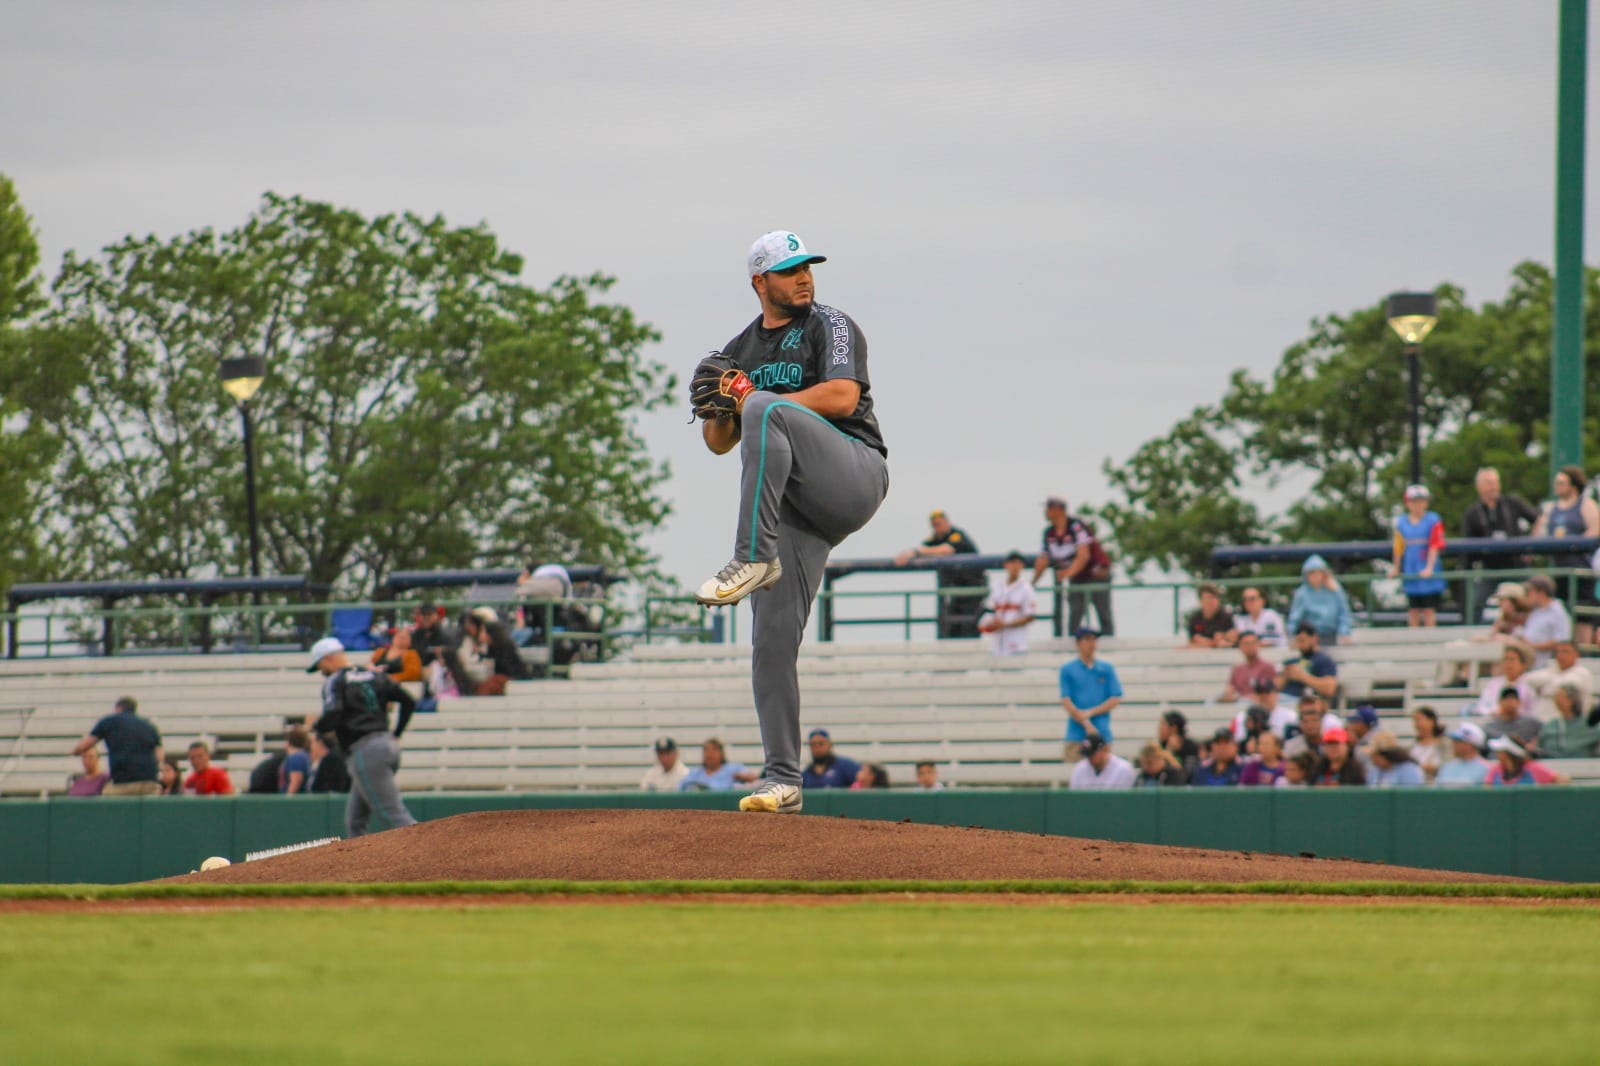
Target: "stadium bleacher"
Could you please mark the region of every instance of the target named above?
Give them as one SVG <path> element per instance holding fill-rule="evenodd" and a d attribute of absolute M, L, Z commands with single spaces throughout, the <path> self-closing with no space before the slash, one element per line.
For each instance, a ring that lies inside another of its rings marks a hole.
<path fill-rule="evenodd" d="M 641 645 L 613 662 L 574 664 L 571 680 L 514 683 L 506 697 L 443 701 L 437 714 L 418 715 L 406 737 L 401 783 L 406 790 L 631 789 L 651 760 L 650 743 L 659 736 L 674 736 L 692 763 L 704 738 L 721 737 L 735 762 L 760 763 L 760 742 L 749 689 L 749 647 L 737 645 Z M 812 643 L 801 651 L 804 726 L 828 726 L 842 754 L 886 765 L 895 783 L 910 783 L 916 760 L 934 758 L 946 783 L 967 787 L 1064 785 L 1070 769 L 1059 762 L 1064 719 L 1057 696 L 1057 670 L 1074 653 L 1068 641 L 1037 639 L 1027 657 L 994 659 L 977 640 L 924 643 Z M 318 709 L 319 680 L 306 676 L 301 654 L 268 654 L 24 659 L 0 662 L 0 795 L 60 793 L 79 765 L 70 748 L 119 695 L 134 695 L 177 755 L 196 736 L 214 739 L 219 761 L 242 792 L 252 766 L 280 745 L 284 725 Z M 1332 649 L 1340 665 L 1342 707 L 1370 702 L 1402 739 L 1411 735 L 1410 707 L 1427 701 L 1448 720 L 1477 688 L 1442 687 L 1464 662 L 1474 675 L 1499 658 L 1500 647 L 1461 629 L 1414 630 L 1364 629 L 1356 641 Z M 1171 639 L 1107 638 L 1100 653 L 1118 669 L 1127 696 L 1113 718 L 1116 751 L 1132 759 L 1169 706 L 1184 711 L 1197 738 L 1232 719 L 1240 704 L 1213 704 L 1238 653 L 1177 648 Z M 1581 781 L 1600 781 L 1600 760 L 1562 760 L 1559 768 Z"/>

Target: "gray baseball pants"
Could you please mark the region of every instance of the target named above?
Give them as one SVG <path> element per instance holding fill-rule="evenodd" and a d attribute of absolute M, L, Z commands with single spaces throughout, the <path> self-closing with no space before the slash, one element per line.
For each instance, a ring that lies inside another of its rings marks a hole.
<path fill-rule="evenodd" d="M 741 500 L 735 546 L 735 559 L 762 561 L 778 558 L 783 574 L 774 586 L 754 593 L 750 600 L 754 617 L 752 685 L 765 753 L 765 779 L 797 785 L 801 782 L 800 694 L 797 673 L 798 651 L 830 550 L 869 521 L 885 498 L 889 481 L 886 461 L 876 450 L 836 428 L 823 417 L 779 395 L 763 391 L 750 394 L 743 407 Z"/>
<path fill-rule="evenodd" d="M 347 837 L 353 838 L 369 833 L 369 821 L 377 821 L 372 831 L 415 825 L 416 821 L 401 799 L 396 779 L 400 761 L 400 748 L 394 736 L 387 732 L 369 734 L 356 742 L 347 754 L 347 764 L 351 774 L 351 788 L 346 805 L 345 824 Z"/>

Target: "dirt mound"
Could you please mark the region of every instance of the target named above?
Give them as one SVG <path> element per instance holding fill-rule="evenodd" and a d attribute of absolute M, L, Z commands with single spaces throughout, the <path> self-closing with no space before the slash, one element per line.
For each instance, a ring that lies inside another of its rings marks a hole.
<path fill-rule="evenodd" d="M 477 812 L 173 880 L 214 883 L 411 882 L 419 881 L 548 879 L 624 881 L 657 879 L 912 880 L 1082 879 L 1189 880 L 1210 882 L 1383 880 L 1425 882 L 1504 881 L 1511 879 L 1356 862 L 1122 843 L 947 826 L 817 817 L 756 815 L 721 812 L 631 809 Z"/>

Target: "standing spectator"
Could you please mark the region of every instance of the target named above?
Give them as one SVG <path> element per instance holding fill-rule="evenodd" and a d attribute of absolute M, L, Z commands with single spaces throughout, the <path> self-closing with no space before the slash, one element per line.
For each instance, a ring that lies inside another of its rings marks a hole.
<path fill-rule="evenodd" d="M 938 608 L 938 635 L 940 639 L 970 638 L 978 636 L 977 617 L 982 599 L 987 593 L 987 579 L 981 567 L 940 568 L 935 578 L 940 593 Z M 978 546 L 965 531 L 953 526 L 944 510 L 934 510 L 930 515 L 931 536 L 918 547 L 901 552 L 896 558 L 896 564 L 902 566 L 919 557 L 942 557 L 956 555 L 977 555 Z M 950 595 L 947 590 L 957 590 Z"/>
<path fill-rule="evenodd" d="M 1211 745 L 1211 757 L 1200 762 L 1190 784 L 1199 787 L 1237 786 L 1240 782 L 1242 767 L 1239 761 L 1237 743 L 1230 728 L 1219 728 L 1213 735 Z"/>
<path fill-rule="evenodd" d="M 1297 628 L 1294 640 L 1296 654 L 1285 662 L 1279 677 L 1279 688 L 1284 696 L 1299 699 L 1306 691 L 1312 691 L 1326 699 L 1332 699 L 1338 691 L 1337 665 L 1332 658 L 1320 650 L 1320 634 L 1311 622 L 1303 622 Z"/>
<path fill-rule="evenodd" d="M 226 771 L 211 762 L 212 752 L 204 741 L 196 741 L 188 747 L 188 759 L 191 771 L 184 783 L 184 792 L 195 795 L 233 795 L 234 788 Z"/>
<path fill-rule="evenodd" d="M 1137 776 L 1132 766 L 1124 759 L 1112 753 L 1107 739 L 1098 735 L 1091 735 L 1082 742 L 1081 752 L 1082 757 L 1073 768 L 1069 783 L 1070 788 L 1076 790 L 1119 790 L 1133 788 Z"/>
<path fill-rule="evenodd" d="M 1555 583 L 1548 575 L 1536 574 L 1525 583 L 1529 610 L 1523 629 L 1524 640 L 1534 651 L 1533 668 L 1538 669 L 1546 666 L 1556 645 L 1574 638 L 1572 619 L 1566 608 L 1556 597 Z M 1581 642 L 1583 638 L 1581 632 L 1577 638 Z"/>
<path fill-rule="evenodd" d="M 71 776 L 66 795 L 74 797 L 88 797 L 100 795 L 110 780 L 110 775 L 101 769 L 98 745 L 84 750 L 81 754 L 83 773 Z"/>
<path fill-rule="evenodd" d="M 1139 754 L 1140 771 L 1134 783 L 1134 788 L 1175 787 L 1186 783 L 1186 774 L 1174 756 L 1159 744 L 1154 742 L 1145 744 Z"/>
<path fill-rule="evenodd" d="M 1253 633 L 1258 636 L 1263 647 L 1276 648 L 1287 646 L 1289 629 L 1280 614 L 1267 606 L 1264 594 L 1259 588 L 1248 587 L 1243 590 L 1241 598 L 1244 610 L 1234 615 L 1234 620 L 1241 637 L 1246 633 Z"/>
<path fill-rule="evenodd" d="M 1588 707 L 1593 684 L 1593 674 L 1581 663 L 1577 644 L 1569 639 L 1556 642 L 1553 651 L 1553 663 L 1528 674 L 1525 680 L 1536 694 L 1553 698 L 1555 692 L 1564 685 L 1576 686 L 1580 693 L 1579 706 Z"/>
<path fill-rule="evenodd" d="M 1244 761 L 1239 782 L 1243 786 L 1274 786 L 1283 775 L 1285 766 L 1282 743 L 1278 736 L 1270 732 L 1263 732 L 1256 738 L 1257 752 Z"/>
<path fill-rule="evenodd" d="M 671 737 L 657 739 L 654 745 L 655 761 L 646 772 L 639 786 L 642 791 L 678 791 L 683 780 L 690 772 L 680 758 L 677 745 Z"/>
<path fill-rule="evenodd" d="M 1005 577 L 1000 587 L 991 592 L 984 605 L 978 629 L 993 637 L 992 652 L 999 656 L 1026 654 L 1028 647 L 1028 627 L 1037 615 L 1037 600 L 1032 583 L 1021 576 L 1027 561 L 1020 552 L 1012 551 L 1004 558 Z"/>
<path fill-rule="evenodd" d="M 689 772 L 679 784 L 679 791 L 729 791 L 738 783 L 753 783 L 761 776 L 738 762 L 727 762 L 725 747 L 719 739 L 711 738 L 704 742 L 702 750 L 702 765 Z"/>
<path fill-rule="evenodd" d="M 1320 555 L 1312 554 L 1302 564 L 1302 583 L 1296 590 L 1292 599 L 1288 622 L 1289 629 L 1297 633 L 1306 625 L 1310 625 L 1322 644 L 1333 646 L 1342 638 L 1351 635 L 1353 620 L 1346 594 L 1336 581 L 1328 564 Z"/>
<path fill-rule="evenodd" d="M 1219 698 L 1219 702 L 1233 702 L 1244 696 L 1254 695 L 1256 691 L 1256 682 L 1264 680 L 1269 687 L 1275 687 L 1276 667 L 1260 657 L 1261 643 L 1259 636 L 1254 632 L 1246 632 L 1238 634 L 1238 647 L 1242 659 L 1231 668 L 1227 683 Z"/>
<path fill-rule="evenodd" d="M 158 768 L 164 757 L 161 737 L 155 725 L 137 714 L 137 702 L 132 696 L 124 696 L 115 701 L 113 714 L 101 718 L 75 746 L 72 754 L 79 756 L 103 741 L 109 755 L 110 779 L 101 792 L 106 796 L 155 795 L 161 791 Z"/>
<path fill-rule="evenodd" d="M 1111 663 L 1096 658 L 1098 634 L 1093 629 L 1083 628 L 1075 633 L 1078 657 L 1065 663 L 1059 673 L 1059 688 L 1063 707 L 1069 718 L 1065 739 L 1064 760 L 1070 763 L 1080 758 L 1080 746 L 1088 738 L 1097 737 L 1108 742 L 1112 739 L 1110 713 L 1120 702 L 1123 692 L 1115 669 Z"/>
<path fill-rule="evenodd" d="M 1198 744 L 1187 735 L 1187 718 L 1182 712 L 1169 709 L 1162 714 L 1157 724 L 1157 742 L 1172 758 L 1182 775 L 1181 783 L 1187 783 L 1194 769 L 1198 765 L 1200 753 Z"/>
<path fill-rule="evenodd" d="M 351 790 L 351 782 L 348 769 L 340 752 L 331 749 L 320 735 L 312 730 L 309 740 L 309 753 L 312 767 L 308 780 L 308 792 L 314 794 L 345 794 Z"/>
<path fill-rule="evenodd" d="M 1566 775 L 1552 771 L 1532 758 L 1529 752 L 1513 738 L 1504 736 L 1490 740 L 1489 749 L 1496 754 L 1497 764 L 1491 767 L 1484 781 L 1485 785 L 1492 787 L 1536 785 L 1567 784 L 1569 780 Z"/>
<path fill-rule="evenodd" d="M 1341 727 L 1323 730 L 1320 739 L 1320 758 L 1312 777 L 1312 782 L 1316 787 L 1362 786 L 1367 782 L 1361 763 L 1353 755 L 1348 732 Z"/>
<path fill-rule="evenodd" d="M 864 763 L 859 766 L 856 779 L 849 787 L 856 790 L 879 789 L 886 789 L 890 787 L 890 778 L 887 769 L 880 764 L 874 763 Z"/>
<path fill-rule="evenodd" d="M 1576 685 L 1566 684 L 1556 688 L 1554 699 L 1557 715 L 1542 725 L 1536 742 L 1536 753 L 1543 758 L 1591 758 L 1600 751 L 1600 724 L 1592 724 L 1583 714 L 1582 694 Z M 1600 723 L 1600 717 L 1590 715 L 1596 722 Z"/>
<path fill-rule="evenodd" d="M 1440 787 L 1478 787 L 1484 785 L 1492 764 L 1482 756 L 1487 739 L 1482 729 L 1473 723 L 1460 723 L 1446 733 L 1452 748 L 1452 757 L 1442 763 L 1434 779 L 1434 784 Z"/>
<path fill-rule="evenodd" d="M 1036 586 L 1046 568 L 1053 571 L 1058 589 L 1066 588 L 1068 603 L 1068 631 L 1074 632 L 1088 624 L 1088 610 L 1092 603 L 1100 632 L 1107 637 L 1115 635 L 1110 590 L 1103 585 L 1111 579 L 1111 561 L 1103 546 L 1088 523 L 1070 515 L 1067 502 L 1063 497 L 1050 497 L 1045 504 L 1045 516 L 1048 524 L 1044 531 L 1042 549 L 1034 564 L 1033 582 Z M 1080 589 L 1084 585 L 1100 586 L 1091 591 Z"/>
<path fill-rule="evenodd" d="M 1410 749 L 1410 757 L 1422 770 L 1427 783 L 1433 783 L 1440 767 L 1450 754 L 1449 741 L 1445 736 L 1436 713 L 1431 707 L 1417 707 L 1411 714 L 1415 734 L 1414 741 Z"/>
<path fill-rule="evenodd" d="M 937 766 L 933 760 L 921 760 L 916 765 L 916 782 L 919 789 L 930 791 L 942 790 L 946 787 L 943 782 L 939 780 Z"/>
<path fill-rule="evenodd" d="M 1440 516 L 1429 508 L 1431 496 L 1426 486 L 1412 484 L 1404 492 L 1405 513 L 1396 517 L 1392 561 L 1389 573 L 1390 579 L 1405 575 L 1403 586 L 1408 601 L 1408 625 L 1412 627 L 1432 627 L 1436 625 L 1436 613 L 1447 587 L 1445 580 L 1437 574 L 1440 556 L 1445 546 L 1444 525 Z"/>
<path fill-rule="evenodd" d="M 1500 474 L 1494 467 L 1484 467 L 1477 472 L 1474 482 L 1479 500 L 1465 510 L 1462 521 L 1463 537 L 1478 539 L 1507 539 L 1526 535 L 1539 516 L 1539 510 L 1520 497 L 1513 495 L 1502 495 Z M 1475 569 L 1510 569 L 1519 564 L 1520 560 L 1493 556 L 1471 556 L 1465 564 Z M 1474 601 L 1480 607 L 1487 603 L 1494 584 L 1492 579 L 1479 579 Z"/>
<path fill-rule="evenodd" d="M 860 766 L 857 762 L 835 753 L 829 731 L 821 727 L 812 729 L 808 735 L 808 743 L 813 761 L 802 772 L 802 787 L 807 789 L 830 788 L 849 788 L 858 777 Z"/>
<path fill-rule="evenodd" d="M 286 754 L 279 773 L 279 793 L 287 795 L 304 794 L 308 792 L 312 765 L 309 751 L 310 743 L 309 731 L 302 725 L 295 725 L 286 730 L 285 741 Z"/>
<path fill-rule="evenodd" d="M 1518 642 L 1506 645 L 1502 655 L 1500 674 L 1486 677 L 1480 699 L 1465 712 L 1486 717 L 1497 716 L 1504 694 L 1509 691 L 1516 695 L 1523 715 L 1534 716 L 1536 706 L 1534 689 L 1525 673 L 1535 657 L 1529 645 Z"/>
<path fill-rule="evenodd" d="M 1197 587 L 1199 606 L 1187 616 L 1185 625 L 1188 638 L 1188 646 L 1199 648 L 1222 648 L 1234 646 L 1238 639 L 1238 631 L 1232 614 L 1222 605 L 1220 589 L 1215 584 L 1205 583 Z"/>
<path fill-rule="evenodd" d="M 1560 538 L 1592 538 L 1600 536 L 1600 503 L 1583 495 L 1587 480 L 1581 468 L 1574 465 L 1560 467 L 1553 480 L 1553 500 L 1545 504 L 1532 535 Z M 1592 552 L 1581 550 L 1556 553 L 1551 558 L 1551 565 L 1563 568 L 1589 569 Z M 1579 586 L 1580 590 L 1568 605 L 1574 611 L 1578 606 L 1593 604 L 1592 581 L 1585 579 Z M 1591 626 L 1580 622 L 1576 636 L 1580 643 L 1589 643 Z"/>
<path fill-rule="evenodd" d="M 1542 726 L 1536 717 L 1524 714 L 1516 691 L 1509 687 L 1502 690 L 1499 706 L 1495 715 L 1480 723 L 1486 736 L 1493 739 L 1503 736 L 1511 736 L 1524 746 L 1531 746 L 1536 742 Z"/>

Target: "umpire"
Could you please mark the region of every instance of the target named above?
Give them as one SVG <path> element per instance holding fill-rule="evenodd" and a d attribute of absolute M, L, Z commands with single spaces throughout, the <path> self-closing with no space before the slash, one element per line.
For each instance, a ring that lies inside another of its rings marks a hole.
<path fill-rule="evenodd" d="M 332 637 L 316 641 L 311 650 L 312 662 L 306 672 L 324 674 L 323 713 L 311 728 L 322 737 L 332 736 L 343 753 L 352 781 L 345 815 L 346 835 L 353 838 L 369 833 L 369 821 L 375 818 L 378 824 L 373 831 L 416 824 L 416 820 L 402 802 L 395 776 L 400 764 L 399 740 L 415 711 L 415 702 L 409 693 L 386 674 L 352 666 L 340 641 Z M 388 704 L 399 703 L 399 717 L 392 735 L 388 728 Z"/>

